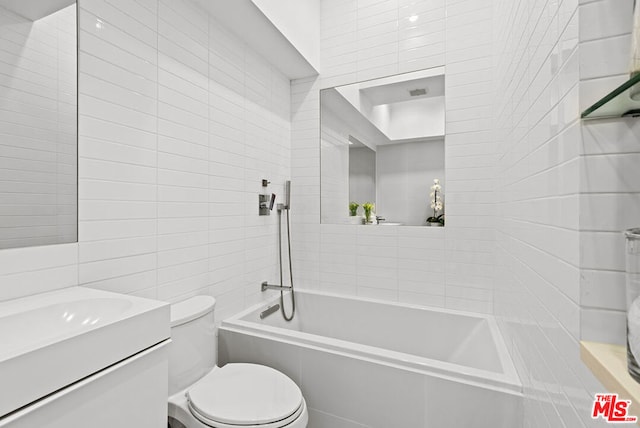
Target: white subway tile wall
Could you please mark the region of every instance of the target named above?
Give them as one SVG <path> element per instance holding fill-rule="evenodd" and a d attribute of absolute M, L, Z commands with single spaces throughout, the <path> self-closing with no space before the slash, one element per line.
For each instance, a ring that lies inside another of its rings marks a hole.
<path fill-rule="evenodd" d="M 578 221 L 580 128 L 578 105 L 578 2 L 506 1 L 496 1 L 494 10 L 495 34 L 495 134 L 499 155 L 496 185 L 498 222 L 496 230 L 498 264 L 496 268 L 495 313 L 499 318 L 524 386 L 524 427 L 569 427 L 598 426 L 590 417 L 591 393 L 597 392 L 599 386 L 586 371 L 579 358 L 580 319 L 579 276 L 580 233 Z"/>
<path fill-rule="evenodd" d="M 0 248 L 10 248 L 72 242 L 77 240 L 77 206 L 76 131 L 77 127 L 76 86 L 76 6 L 70 6 L 34 22 L 3 8 L 0 14 L 2 37 L 0 44 L 0 87 L 2 102 L 0 117 L 2 132 L 0 139 Z"/>
<path fill-rule="evenodd" d="M 174 302 L 195 294 L 210 294 L 218 298 L 217 313 L 218 320 L 268 296 L 258 290 L 261 280 L 277 281 L 277 216 L 258 217 L 257 201 L 262 177 L 272 181 L 268 191 L 282 195 L 284 181 L 291 175 L 290 81 L 265 59 L 250 49 L 212 18 L 188 0 L 84 0 L 80 2 L 79 163 L 79 244 L 3 251 L 0 255 L 0 300 L 78 284 Z"/>
<path fill-rule="evenodd" d="M 298 283 L 306 287 L 406 302 L 425 303 L 452 308 L 486 312 L 492 312 L 492 286 L 494 241 L 493 222 L 493 175 L 495 168 L 496 149 L 491 139 L 491 1 L 471 2 L 417 1 L 328 1 L 322 1 L 321 22 L 321 74 L 319 78 L 297 80 L 292 83 L 292 173 L 295 197 L 303 209 L 294 209 L 294 241 Z M 318 224 L 320 216 L 319 102 L 318 91 L 322 88 L 446 64 L 446 86 L 447 131 L 445 156 L 446 174 L 447 225 L 443 230 L 421 227 L 379 228 Z"/>
<path fill-rule="evenodd" d="M 495 243 L 494 230 L 494 203 L 495 165 L 496 153 L 491 134 L 490 106 L 493 98 L 491 82 L 491 14 L 492 0 L 474 1 L 446 1 L 446 86 L 445 90 L 446 108 L 446 138 L 445 142 L 446 200 L 445 281 L 445 307 L 491 313 L 493 309 L 493 280 Z"/>
<path fill-rule="evenodd" d="M 581 124 L 578 112 L 624 78 L 632 0 L 532 0 L 322 0 L 321 11 L 321 76 L 288 82 L 273 66 L 187 0 L 81 0 L 79 244 L 7 250 L 0 253 L 0 300 L 77 284 L 174 301 L 202 292 L 219 298 L 219 319 L 261 299 L 258 283 L 276 279 L 276 216 L 258 217 L 256 203 L 262 177 L 272 181 L 269 191 L 281 194 L 283 180 L 292 177 L 294 274 L 299 287 L 497 314 L 525 388 L 525 427 L 564 427 L 602 426 L 589 418 L 592 395 L 602 388 L 579 360 L 579 338 L 621 342 L 624 336 L 624 274 L 622 229 L 636 226 L 640 187 L 635 161 L 640 161 L 640 126 L 634 119 Z M 383 228 L 320 224 L 320 89 L 444 64 L 446 68 L 446 228 L 420 227 Z"/>
<path fill-rule="evenodd" d="M 633 119 L 586 122 L 582 125 L 582 143 L 580 147 L 580 268 L 581 335 L 583 339 L 624 344 L 626 328 L 625 317 L 625 251 L 623 230 L 640 226 L 640 178 L 636 161 L 640 161 L 640 123 Z M 616 1 L 600 1 L 582 2 L 579 9 L 580 17 L 580 107 L 585 108 L 628 77 L 630 61 L 630 33 L 632 24 L 633 0 Z"/>
<path fill-rule="evenodd" d="M 421 23 L 423 2 L 367 2 L 323 1 L 321 21 L 321 76 L 292 82 L 292 172 L 296 196 L 304 200 L 304 211 L 294 211 L 297 281 L 304 286 L 335 292 L 494 313 L 499 317 L 525 386 L 525 425 L 530 427 L 601 426 L 601 422 L 590 420 L 591 395 L 603 388 L 579 360 L 579 338 L 618 340 L 619 329 L 607 331 L 622 320 L 620 309 L 624 307 L 622 261 L 618 227 L 634 222 L 638 202 L 633 156 L 607 157 L 611 169 L 607 177 L 598 173 L 604 166 L 591 166 L 579 145 L 586 130 L 598 129 L 600 137 L 585 137 L 584 145 L 592 150 L 603 146 L 616 153 L 636 152 L 635 123 L 580 125 L 579 104 L 614 81 L 622 81 L 624 76 L 593 77 L 595 71 L 609 73 L 624 62 L 620 58 L 604 59 L 609 64 L 582 72 L 578 51 L 580 31 L 623 44 L 628 31 L 611 30 L 630 16 L 629 2 L 585 2 L 580 8 L 600 6 L 605 12 L 590 12 L 603 20 L 589 32 L 579 27 L 579 1 L 442 1 L 442 15 L 430 1 L 430 24 L 414 30 L 423 33 L 417 55 L 431 60 L 414 66 L 401 51 L 413 42 L 409 22 Z M 319 226 L 319 151 L 318 89 L 436 65 L 446 65 L 447 137 L 446 141 L 447 227 L 439 231 L 425 228 L 377 229 L 323 224 Z M 615 204 L 604 217 L 584 207 L 586 170 L 602 185 L 590 194 L 591 201 Z M 602 224 L 594 227 L 614 233 L 591 236 L 588 222 Z M 618 46 L 605 55 L 620 55 L 623 50 Z M 608 137 L 621 139 L 622 146 Z"/>
<path fill-rule="evenodd" d="M 592 420 L 590 416 L 593 394 L 604 390 L 580 361 L 578 342 L 582 339 L 624 344 L 624 239 L 620 230 L 634 226 L 640 206 L 637 168 L 632 165 L 640 149 L 637 122 L 624 120 L 580 122 L 580 112 L 628 77 L 629 39 L 633 1 L 600 0 L 590 1 L 566 0 L 559 2 L 499 0 L 494 9 L 495 127 L 500 156 L 498 160 L 497 207 L 501 220 L 496 228 L 498 262 L 496 266 L 494 308 L 516 361 L 525 390 L 525 427 L 564 427 L 603 426 L 605 422 Z"/>

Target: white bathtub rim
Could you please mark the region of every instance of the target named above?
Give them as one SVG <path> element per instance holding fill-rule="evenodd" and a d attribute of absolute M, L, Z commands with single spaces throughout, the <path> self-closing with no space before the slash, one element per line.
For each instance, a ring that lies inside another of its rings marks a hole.
<path fill-rule="evenodd" d="M 365 297 L 348 295 L 301 288 L 296 288 L 296 293 L 324 296 L 393 306 L 396 307 L 415 309 L 482 319 L 486 320 L 496 347 L 504 374 L 507 378 L 514 379 L 516 384 L 521 384 L 519 376 L 494 315 L 445 308 L 407 303 L 394 302 Z M 223 326 L 225 323 L 238 321 L 242 318 L 264 306 L 268 307 L 279 301 L 280 297 L 277 295 L 272 298 L 258 303 L 222 321 Z M 309 334 L 290 330 L 286 330 L 294 333 Z M 440 361 L 430 359 L 423 357 L 417 357 L 432 361 Z M 285 296 L 285 301 L 288 301 L 288 292 Z M 383 348 L 371 347 L 371 349 L 381 349 Z M 494 373 L 496 372 L 481 371 L 487 373 Z M 276 313 L 270 316 L 278 316 Z"/>
<path fill-rule="evenodd" d="M 335 293 L 297 287 L 296 286 L 295 293 L 333 297 L 342 299 L 381 304 L 398 307 L 432 311 L 441 313 L 458 315 L 491 320 L 495 317 L 491 315 L 483 313 L 444 308 L 435 306 L 422 305 L 400 302 L 396 302 L 379 299 Z M 280 297 L 279 294 L 255 304 L 227 318 L 222 322 L 229 321 L 241 318 L 261 307 L 265 305 L 268 306 L 279 301 Z M 288 296 L 290 292 L 285 292 L 285 302 L 289 302 Z"/>
<path fill-rule="evenodd" d="M 242 320 L 242 318 L 264 307 L 271 306 L 279 300 L 279 296 L 252 306 L 222 321 L 220 328 L 239 333 L 249 333 L 267 339 L 274 338 L 281 342 L 316 349 L 326 350 L 336 354 L 360 358 L 396 367 L 411 368 L 416 371 L 457 381 L 470 382 L 478 386 L 495 388 L 513 393 L 521 393 L 522 385 L 507 348 L 494 317 L 490 315 L 443 308 L 391 302 L 382 300 L 300 289 L 297 293 L 334 297 L 342 299 L 354 300 L 414 309 L 431 311 L 477 318 L 485 320 L 489 326 L 500 360 L 504 373 L 499 373 L 434 359 L 328 337 Z M 322 337 L 322 347 L 318 345 L 317 337 Z M 402 361 L 406 366 L 399 366 L 393 361 Z M 370 358 L 373 354 L 378 358 Z M 270 316 L 279 316 L 277 313 Z M 266 330 L 269 334 L 263 334 Z M 449 373 L 455 373 L 454 377 Z"/>
<path fill-rule="evenodd" d="M 299 347 L 307 349 L 360 360 L 393 368 L 464 384 L 522 397 L 523 393 L 521 384 L 503 375 L 459 365 L 425 358 L 420 358 L 429 364 L 417 364 L 413 361 L 384 356 L 377 353 L 381 351 L 385 353 L 397 354 L 412 357 L 410 354 L 404 354 L 364 345 L 357 345 L 358 347 L 367 348 L 375 352 L 359 352 L 351 348 L 329 347 L 325 341 L 320 344 L 316 341 L 304 342 L 297 335 L 293 337 L 274 335 L 271 329 L 284 330 L 279 328 L 267 326 L 263 329 L 244 329 L 245 324 L 251 324 L 248 322 L 241 322 L 240 326 L 226 325 L 219 327 L 223 331 L 234 333 L 248 335 L 262 339 Z M 481 372 L 470 374 L 462 372 L 452 372 L 452 369 L 466 369 Z M 336 339 L 331 339 L 339 342 L 350 343 Z M 315 336 L 307 333 L 300 333 L 309 336 Z M 481 376 L 486 373 L 491 377 Z M 396 362 L 401 360 L 402 364 Z M 445 367 L 435 367 L 441 365 Z"/>

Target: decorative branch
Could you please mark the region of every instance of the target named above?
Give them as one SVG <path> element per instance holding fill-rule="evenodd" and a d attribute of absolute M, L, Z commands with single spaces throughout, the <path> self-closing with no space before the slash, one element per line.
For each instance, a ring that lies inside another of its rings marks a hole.
<path fill-rule="evenodd" d="M 430 223 L 440 223 L 444 225 L 444 214 L 438 215 L 438 212 L 443 210 L 443 203 L 441 197 L 441 192 L 442 188 L 439 179 L 435 178 L 433 183 L 435 183 L 431 186 L 430 201 L 430 206 L 433 211 L 433 216 L 428 218 L 426 221 Z"/>

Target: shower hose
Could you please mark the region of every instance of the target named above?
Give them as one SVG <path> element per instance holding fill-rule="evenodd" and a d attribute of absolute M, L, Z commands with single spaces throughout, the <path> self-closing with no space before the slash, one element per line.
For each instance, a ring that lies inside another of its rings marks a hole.
<path fill-rule="evenodd" d="M 295 307 L 294 284 L 292 270 L 291 247 L 290 227 L 289 210 L 288 208 L 282 208 L 286 210 L 287 234 L 287 242 L 289 265 L 289 269 L 292 309 L 290 317 L 287 315 L 284 306 L 284 290 L 280 288 L 280 305 L 283 318 L 287 321 L 293 320 L 295 313 Z M 279 254 L 280 284 L 284 286 L 283 277 L 282 243 L 282 211 L 278 209 L 278 234 Z"/>

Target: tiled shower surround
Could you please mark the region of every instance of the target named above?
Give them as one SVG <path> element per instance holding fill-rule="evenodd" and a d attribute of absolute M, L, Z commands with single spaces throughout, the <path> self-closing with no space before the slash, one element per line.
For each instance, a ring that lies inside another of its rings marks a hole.
<path fill-rule="evenodd" d="M 604 424 L 590 419 L 591 396 L 602 388 L 579 360 L 579 339 L 621 342 L 624 336 L 624 266 L 622 229 L 637 225 L 640 202 L 640 123 L 635 119 L 581 123 L 578 112 L 626 77 L 632 0 L 365 0 L 321 0 L 321 75 L 289 82 L 276 68 L 187 0 L 80 0 L 80 79 L 79 244 L 2 251 L 0 255 L 0 300 L 77 284 L 174 301 L 203 291 L 218 297 L 218 320 L 260 299 L 259 282 L 276 278 L 276 216 L 258 218 L 256 205 L 262 177 L 273 182 L 269 190 L 281 195 L 284 180 L 291 177 L 295 277 L 299 287 L 496 314 L 525 386 L 524 427 L 592 427 Z M 434 229 L 423 227 L 378 228 L 320 224 L 319 89 L 436 66 L 446 66 L 446 228 Z"/>
<path fill-rule="evenodd" d="M 0 300 L 77 284 L 175 302 L 196 293 L 215 294 L 219 319 L 261 299 L 259 283 L 276 278 L 277 216 L 257 217 L 257 193 L 262 192 L 261 179 L 271 180 L 269 191 L 281 194 L 284 180 L 290 176 L 290 81 L 262 56 L 256 53 L 191 2 L 179 0 L 80 0 L 79 108 L 79 244 L 9 250 L 0 253 Z"/>
<path fill-rule="evenodd" d="M 589 417 L 593 394 L 603 389 L 580 361 L 578 341 L 582 339 L 621 343 L 624 339 L 624 241 L 620 232 L 638 220 L 640 180 L 637 174 L 639 124 L 632 119 L 581 124 L 578 113 L 626 77 L 632 1 L 423 1 L 353 1 L 322 1 L 321 76 L 292 82 L 292 169 L 295 199 L 305 202 L 296 212 L 295 239 L 299 282 L 328 291 L 492 313 L 497 316 L 518 366 L 525 393 L 524 427 L 562 427 L 603 426 Z M 444 64 L 446 68 L 446 225 L 445 229 L 351 227 L 319 223 L 318 89 Z M 414 25 L 408 18 L 420 15 Z"/>

